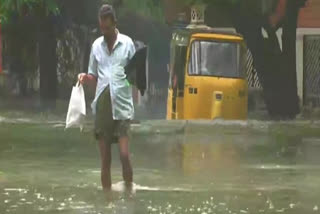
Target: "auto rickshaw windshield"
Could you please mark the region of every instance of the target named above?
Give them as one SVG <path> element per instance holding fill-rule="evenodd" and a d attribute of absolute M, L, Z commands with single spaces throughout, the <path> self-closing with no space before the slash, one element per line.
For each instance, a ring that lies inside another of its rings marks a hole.
<path fill-rule="evenodd" d="M 205 41 L 197 40 L 192 42 L 190 57 L 189 66 L 189 75 L 211 76 L 233 78 L 237 78 L 242 77 L 241 67 L 240 63 L 241 59 L 241 48 L 239 43 L 231 42 L 227 42 Z"/>

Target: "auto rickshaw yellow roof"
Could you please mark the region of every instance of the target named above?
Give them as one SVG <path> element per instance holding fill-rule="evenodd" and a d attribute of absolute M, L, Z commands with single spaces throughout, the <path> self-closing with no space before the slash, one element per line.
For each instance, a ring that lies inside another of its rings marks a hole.
<path fill-rule="evenodd" d="M 194 33 L 196 34 L 192 34 L 192 38 L 199 39 L 215 39 L 219 40 L 236 41 L 234 42 L 240 41 L 238 42 L 243 41 L 243 38 L 241 36 L 233 35 L 224 34 L 218 33 Z"/>
<path fill-rule="evenodd" d="M 232 30 L 222 30 L 209 27 L 205 25 L 190 25 L 185 28 L 181 28 L 174 31 L 173 35 L 173 39 L 176 42 L 180 43 L 181 42 L 185 44 L 186 40 L 190 40 L 191 38 L 200 39 L 215 39 L 219 40 L 236 41 L 234 42 L 240 41 L 238 42 L 243 41 L 243 36 L 242 38 L 241 34 L 236 33 Z M 185 39 L 180 40 L 179 37 L 183 37 Z M 188 37 L 188 39 L 185 38 Z M 179 38 L 177 39 L 174 38 Z"/>

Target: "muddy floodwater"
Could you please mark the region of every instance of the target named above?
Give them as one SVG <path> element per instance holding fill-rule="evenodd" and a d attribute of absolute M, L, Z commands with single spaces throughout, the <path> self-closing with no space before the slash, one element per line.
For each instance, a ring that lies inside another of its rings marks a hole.
<path fill-rule="evenodd" d="M 134 176 L 136 195 L 132 198 L 127 198 L 122 192 L 122 178 L 117 146 L 113 147 L 112 167 L 113 191 L 112 195 L 106 195 L 101 191 L 100 178 L 99 155 L 89 123 L 81 134 L 78 129 L 64 130 L 63 124 L 54 121 L 50 122 L 27 120 L 8 120 L 2 119 L 0 123 L 0 214 L 26 214 L 49 213 L 55 214 L 112 213 L 130 214 L 161 213 L 237 214 L 282 213 L 298 214 L 319 213 L 320 201 L 320 123 L 308 121 L 284 122 L 250 121 L 246 122 L 200 121 L 196 122 L 176 121 L 147 121 L 131 126 L 131 156 L 134 168 Z"/>

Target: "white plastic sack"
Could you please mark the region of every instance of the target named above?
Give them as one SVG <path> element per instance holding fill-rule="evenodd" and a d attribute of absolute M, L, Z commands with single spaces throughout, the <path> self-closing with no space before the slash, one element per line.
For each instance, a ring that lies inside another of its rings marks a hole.
<path fill-rule="evenodd" d="M 67 116 L 66 121 L 66 129 L 68 128 L 75 127 L 79 127 L 82 131 L 83 127 L 84 118 L 86 114 L 86 106 L 84 90 L 82 84 L 79 83 L 81 82 L 77 82 L 76 86 L 73 87 L 69 104 Z"/>

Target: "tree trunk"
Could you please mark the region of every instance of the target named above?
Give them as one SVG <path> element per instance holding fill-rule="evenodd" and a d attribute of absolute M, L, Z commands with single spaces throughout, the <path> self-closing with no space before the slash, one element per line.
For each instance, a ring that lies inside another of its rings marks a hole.
<path fill-rule="evenodd" d="M 57 41 L 54 29 L 54 24 L 51 20 L 50 17 L 46 17 L 44 21 L 41 26 L 39 37 L 39 47 L 40 81 L 40 98 L 41 106 L 43 110 L 50 110 L 54 109 L 56 105 L 57 91 L 57 62 L 56 51 Z"/>
<path fill-rule="evenodd" d="M 287 109 L 285 108 L 283 114 L 284 114 L 291 118 L 295 117 L 300 111 L 299 106 L 299 99 L 297 93 L 297 86 L 296 63 L 296 32 L 298 17 L 299 9 L 297 6 L 295 1 L 288 1 L 286 17 L 285 17 L 283 25 L 283 33 L 282 38 L 283 48 L 282 57 L 283 67 L 283 71 L 285 74 L 286 82 L 283 86 L 284 92 L 285 92 L 284 96 Z"/>
<path fill-rule="evenodd" d="M 1 33 L 2 35 L 1 26 L 1 22 L 0 24 L 0 76 L 2 73 L 2 36 Z"/>
<path fill-rule="evenodd" d="M 276 93 L 277 88 L 275 83 L 278 79 L 276 74 L 278 69 L 277 68 L 278 65 L 270 62 L 272 57 L 272 49 L 276 47 L 275 41 L 273 35 L 270 40 L 265 40 L 261 32 L 263 20 L 261 16 L 259 19 L 256 15 L 244 12 L 244 11 L 236 9 L 233 14 L 234 16 L 234 24 L 237 31 L 242 34 L 246 42 L 248 47 L 252 54 L 254 62 L 254 66 L 257 71 L 258 77 L 261 84 L 263 88 L 263 93 L 265 102 L 268 112 L 271 116 L 275 116 L 277 109 L 277 101 L 276 103 L 278 93 Z"/>
<path fill-rule="evenodd" d="M 264 99 L 269 115 L 275 119 L 293 119 L 299 112 L 299 102 L 297 94 L 296 65 L 296 48 L 295 44 L 296 40 L 296 33 L 298 10 L 294 4 L 288 4 L 288 8 L 285 20 L 283 24 L 283 52 L 281 52 L 280 46 L 274 30 L 268 27 L 268 23 L 264 17 L 259 17 L 255 14 L 251 14 L 242 10 L 240 11 L 235 9 L 233 14 L 234 22 L 237 31 L 243 35 L 248 47 L 252 53 L 254 61 L 254 65 L 257 71 L 260 82 L 263 88 Z M 266 40 L 261 33 L 262 27 L 266 28 L 268 33 L 268 37 Z"/>

